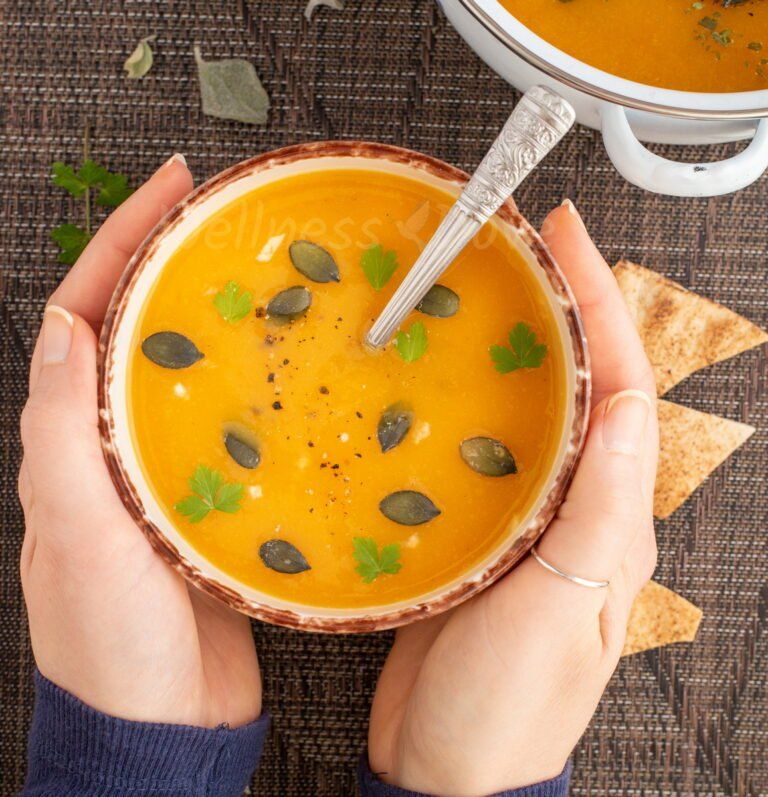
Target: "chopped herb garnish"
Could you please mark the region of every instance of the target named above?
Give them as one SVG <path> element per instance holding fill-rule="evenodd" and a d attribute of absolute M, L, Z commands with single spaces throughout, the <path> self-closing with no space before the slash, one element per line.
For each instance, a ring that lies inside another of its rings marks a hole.
<path fill-rule="evenodd" d="M 252 296 L 250 292 L 240 289 L 239 285 L 234 281 L 228 281 L 223 290 L 216 294 L 213 301 L 214 306 L 224 320 L 230 323 L 234 323 L 244 318 L 251 312 L 252 306 Z"/>
<path fill-rule="evenodd" d="M 490 353 L 496 370 L 501 373 L 508 373 L 523 368 L 535 368 L 541 365 L 547 353 L 547 346 L 543 343 L 536 343 L 536 333 L 525 322 L 519 322 L 510 332 L 508 337 L 511 348 L 499 345 L 490 346 Z"/>
<path fill-rule="evenodd" d="M 395 251 L 389 251 L 385 252 L 380 244 L 374 244 L 362 253 L 360 262 L 365 275 L 369 282 L 375 290 L 380 290 L 389 280 L 398 266 L 396 255 Z"/>
<path fill-rule="evenodd" d="M 382 574 L 389 574 L 393 575 L 399 572 L 402 566 L 398 560 L 400 556 L 400 545 L 395 543 L 383 546 L 380 553 L 374 538 L 355 537 L 353 541 L 354 547 L 354 557 L 358 564 L 355 569 L 365 583 L 370 583 Z"/>
<path fill-rule="evenodd" d="M 427 333 L 423 323 L 419 321 L 413 323 L 408 332 L 400 331 L 396 334 L 395 346 L 402 359 L 407 362 L 412 362 L 419 359 L 427 350 L 428 344 Z"/>
<path fill-rule="evenodd" d="M 716 20 L 708 16 L 706 16 L 699 20 L 699 25 L 711 31 L 715 30 L 717 26 Z"/>
<path fill-rule="evenodd" d="M 211 510 L 215 510 L 227 513 L 234 513 L 240 509 L 240 502 L 243 492 L 243 485 L 236 483 L 225 483 L 224 478 L 221 473 L 203 465 L 198 465 L 192 477 L 189 478 L 188 483 L 193 495 L 188 496 L 175 504 L 174 508 L 183 515 L 187 516 L 191 523 L 198 523 L 208 515 Z"/>

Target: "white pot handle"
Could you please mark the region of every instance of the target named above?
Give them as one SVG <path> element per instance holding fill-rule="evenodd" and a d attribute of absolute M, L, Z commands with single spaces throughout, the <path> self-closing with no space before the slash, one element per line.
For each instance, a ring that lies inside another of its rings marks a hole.
<path fill-rule="evenodd" d="M 629 124 L 624 107 L 606 102 L 601 109 L 603 139 L 609 158 L 622 176 L 635 185 L 649 191 L 673 196 L 694 197 L 714 196 L 736 191 L 747 186 L 759 178 L 768 167 L 768 117 L 759 121 L 754 137 L 746 149 L 730 159 L 709 163 L 680 163 L 662 158 L 649 151 L 638 141 Z"/>

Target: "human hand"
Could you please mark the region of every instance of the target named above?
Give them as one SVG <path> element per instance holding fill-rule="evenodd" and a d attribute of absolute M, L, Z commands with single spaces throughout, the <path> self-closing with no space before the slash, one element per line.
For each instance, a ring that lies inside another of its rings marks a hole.
<path fill-rule="evenodd" d="M 157 555 L 124 508 L 112 484 L 100 447 L 97 407 L 96 336 L 114 287 L 132 254 L 162 215 L 192 189 L 192 178 L 182 158 L 174 157 L 110 216 L 50 299 L 30 368 L 30 395 L 21 420 L 24 455 L 19 478 L 19 491 L 27 523 L 20 566 L 35 659 L 42 674 L 95 709 L 124 719 L 212 727 L 226 722 L 234 728 L 255 719 L 261 713 L 261 681 L 249 620 L 192 588 Z"/>
<path fill-rule="evenodd" d="M 369 763 L 385 781 L 410 790 L 449 797 L 477 797 L 557 777 L 587 725 L 619 660 L 633 598 L 655 569 L 656 556 L 652 504 L 658 446 L 654 376 L 611 271 L 591 241 L 573 205 L 567 203 L 548 214 L 541 233 L 568 278 L 584 319 L 592 361 L 593 405 L 585 451 L 565 500 L 536 548 L 542 557 L 565 572 L 597 581 L 610 580 L 608 589 L 585 588 L 551 573 L 530 557 L 493 587 L 452 612 L 399 630 L 376 689 L 369 732 Z"/>

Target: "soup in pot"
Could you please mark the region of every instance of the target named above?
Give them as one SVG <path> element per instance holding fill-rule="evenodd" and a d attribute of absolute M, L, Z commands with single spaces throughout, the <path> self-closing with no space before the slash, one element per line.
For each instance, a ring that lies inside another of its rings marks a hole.
<path fill-rule="evenodd" d="M 610 0 L 500 0 L 502 5 L 533 32 L 566 53 L 592 66 L 626 79 L 667 89 L 701 92 L 736 92 L 768 88 L 768 0 Z"/>

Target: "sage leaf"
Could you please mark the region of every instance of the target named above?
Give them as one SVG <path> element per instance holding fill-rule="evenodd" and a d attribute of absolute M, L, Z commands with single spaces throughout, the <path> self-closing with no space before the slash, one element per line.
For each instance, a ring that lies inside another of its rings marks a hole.
<path fill-rule="evenodd" d="M 203 113 L 209 116 L 239 121 L 251 124 L 264 124 L 267 120 L 267 113 L 270 107 L 269 98 L 252 64 L 244 59 L 230 59 L 215 61 L 205 61 L 202 57 L 200 47 L 195 45 L 194 50 L 195 59 L 197 63 Z"/>
<path fill-rule="evenodd" d="M 145 76 L 150 70 L 153 64 L 153 53 L 149 43 L 150 41 L 154 40 L 155 36 L 149 36 L 142 39 L 131 54 L 124 63 L 124 69 L 129 79 L 139 79 Z"/>
<path fill-rule="evenodd" d="M 313 15 L 316 9 L 320 6 L 325 6 L 335 10 L 343 10 L 343 4 L 342 0 L 309 0 L 304 11 L 304 15 L 307 21 L 311 21 Z"/>

